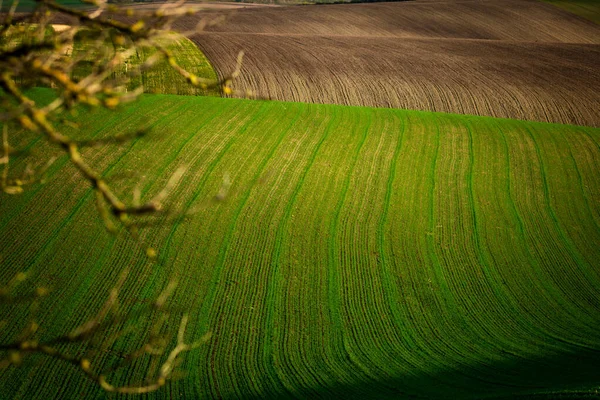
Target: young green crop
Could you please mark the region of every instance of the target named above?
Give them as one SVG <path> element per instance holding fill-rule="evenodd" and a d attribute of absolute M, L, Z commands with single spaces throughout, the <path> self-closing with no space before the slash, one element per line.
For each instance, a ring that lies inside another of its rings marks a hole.
<path fill-rule="evenodd" d="M 555 5 L 568 11 L 574 14 L 578 15 L 596 23 L 600 25 L 600 3 L 595 0 L 543 0 L 546 2 Z"/>
<path fill-rule="evenodd" d="M 598 389 L 600 286 L 600 230 L 599 185 L 600 129 L 413 111 L 196 97 L 147 95 L 121 113 L 98 112 L 84 115 L 83 139 L 95 140 L 111 136 L 116 128 L 149 128 L 149 134 L 129 142 L 84 150 L 115 188 L 139 187 L 142 199 L 154 196 L 181 165 L 188 171 L 170 196 L 169 213 L 142 226 L 141 240 L 159 251 L 157 263 L 149 267 L 142 261 L 143 248 L 126 238 L 107 235 L 94 209 L 92 191 L 74 181 L 72 167 L 58 160 L 49 172 L 49 182 L 16 198 L 0 194 L 0 277 L 27 270 L 35 281 L 61 291 L 40 314 L 49 335 L 99 307 L 122 265 L 130 265 L 136 276 L 121 293 L 127 305 L 142 305 L 175 277 L 179 282 L 172 306 L 190 313 L 188 331 L 191 338 L 212 330 L 212 340 L 186 357 L 181 369 L 186 375 L 170 384 L 170 392 L 186 398 L 397 398 L 401 395 L 456 399 L 545 395 L 581 397 Z M 65 369 L 59 361 L 49 361 L 41 384 L 35 363 L 1 372 L 0 391 L 5 399 L 101 396 L 99 389 Z M 125 340 L 104 362 L 137 344 Z M 113 379 L 124 384 L 134 373 Z M 50 96 L 46 89 L 37 89 L 39 97 Z M 138 321 L 140 330 L 152 321 Z M 149 398 L 169 396 L 158 391 Z"/>
<path fill-rule="evenodd" d="M 16 10 L 19 12 L 30 12 L 34 10 L 39 3 L 34 0 L 19 0 L 17 6 Z M 56 3 L 73 8 L 81 8 L 90 7 L 90 5 L 83 2 L 79 0 L 57 0 Z M 3 1 L 0 9 L 3 11 L 9 10 L 13 5 L 13 1 L 9 0 L 7 1 Z"/>
<path fill-rule="evenodd" d="M 161 60 L 149 69 L 144 71 L 141 75 L 132 77 L 126 85 L 127 90 L 132 90 L 140 86 L 144 86 L 144 92 L 151 93 L 187 95 L 219 95 L 219 90 L 214 88 L 207 89 L 191 86 L 182 75 L 168 66 L 166 60 Z M 200 50 L 188 39 L 173 32 L 162 44 L 173 54 L 180 67 L 200 78 L 218 81 L 216 73 L 208 60 Z M 91 71 L 91 66 L 97 54 L 89 51 L 91 41 L 86 36 L 85 29 L 79 33 L 72 52 L 72 57 L 82 60 L 75 66 L 74 77 L 86 77 Z M 113 74 L 113 79 L 124 79 L 128 72 L 134 70 L 156 53 L 156 48 L 140 48 L 136 53 L 123 62 L 119 70 Z"/>

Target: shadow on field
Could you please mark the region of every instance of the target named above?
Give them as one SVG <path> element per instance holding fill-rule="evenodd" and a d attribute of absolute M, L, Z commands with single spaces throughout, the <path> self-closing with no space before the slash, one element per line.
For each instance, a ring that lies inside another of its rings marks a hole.
<path fill-rule="evenodd" d="M 600 373 L 598 369 L 600 362 L 600 349 L 583 348 L 578 351 L 567 353 L 559 353 L 547 357 L 534 359 L 520 358 L 515 355 L 500 354 L 490 355 L 490 358 L 506 357 L 501 363 L 488 361 L 480 364 L 447 369 L 431 373 L 416 370 L 411 374 L 383 379 L 361 382 L 354 384 L 341 383 L 319 388 L 306 387 L 289 393 L 273 392 L 240 397 L 247 400 L 270 399 L 308 398 L 341 399 L 396 399 L 400 398 L 413 399 L 509 399 L 520 398 L 549 399 L 571 399 L 600 398 Z M 460 364 L 455 360 L 446 360 L 450 363 Z M 352 371 L 346 371 L 348 376 Z M 375 375 L 377 371 L 370 371 Z"/>

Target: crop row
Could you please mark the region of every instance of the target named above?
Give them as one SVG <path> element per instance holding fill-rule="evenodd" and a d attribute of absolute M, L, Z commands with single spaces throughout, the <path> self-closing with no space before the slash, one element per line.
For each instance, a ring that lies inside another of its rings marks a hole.
<path fill-rule="evenodd" d="M 161 59 L 150 68 L 143 71 L 140 75 L 129 77 L 132 71 L 139 67 L 156 53 L 156 49 L 140 46 L 132 56 L 118 68 L 113 71 L 111 78 L 117 81 L 123 80 L 128 91 L 143 86 L 144 92 L 151 93 L 189 95 L 219 95 L 218 89 L 206 89 L 191 86 L 175 69 L 168 66 L 167 60 Z M 160 44 L 173 54 L 179 66 L 189 72 L 194 74 L 202 79 L 216 80 L 216 74 L 213 68 L 202 52 L 188 39 L 178 34 L 170 33 L 158 39 Z M 74 68 L 73 79 L 80 79 L 91 73 L 98 55 L 95 40 L 86 37 L 84 30 L 75 37 L 71 56 L 78 61 Z M 116 48 L 116 51 L 124 51 L 124 48 Z M 107 42 L 107 46 L 112 45 Z"/>
<path fill-rule="evenodd" d="M 90 160 L 103 169 L 124 195 L 139 183 L 143 198 L 151 198 L 181 165 L 187 168 L 183 179 L 170 194 L 170 211 L 142 229 L 142 240 L 159 251 L 154 265 L 143 258 L 144 249 L 125 237 L 109 237 L 95 213 L 92 196 L 69 167 L 57 165 L 48 184 L 21 198 L 0 200 L 2 278 L 29 269 L 35 282 L 57 289 L 38 316 L 47 336 L 84 320 L 100 307 L 123 265 L 132 266 L 132 279 L 122 291 L 122 302 L 135 308 L 149 302 L 173 277 L 180 282 L 171 303 L 174 309 L 190 312 L 189 338 L 198 337 L 211 330 L 214 338 L 184 359 L 185 377 L 171 384 L 171 391 L 191 397 L 381 398 L 405 395 L 458 398 L 523 395 L 552 391 L 583 390 L 599 385 L 595 373 L 600 347 L 597 316 L 600 311 L 599 243 L 600 238 L 597 171 L 600 158 L 600 130 L 591 128 L 396 110 L 227 99 L 145 96 L 129 113 L 113 118 L 102 112 L 86 116 L 91 127 L 101 120 L 105 124 L 86 133 L 96 139 L 127 128 L 149 127 L 149 134 L 123 146 L 85 149 Z M 40 376 L 34 364 L 4 373 L 0 389 L 14 398 L 57 397 L 60 392 L 97 396 L 96 387 L 66 372 L 59 362 L 41 372 L 47 385 L 31 384 Z M 114 346 L 101 363 L 138 344 L 133 334 Z M 115 377 L 123 382 L 143 377 L 144 363 L 126 375 Z M 153 321 L 141 319 L 137 328 L 143 332 Z M 9 337 L 16 328 L 11 325 L 2 334 Z M 150 398 L 168 396 L 161 391 Z"/>

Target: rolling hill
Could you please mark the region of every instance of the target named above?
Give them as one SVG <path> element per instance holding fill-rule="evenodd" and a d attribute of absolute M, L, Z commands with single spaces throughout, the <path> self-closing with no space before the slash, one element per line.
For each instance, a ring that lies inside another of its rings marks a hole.
<path fill-rule="evenodd" d="M 85 154 L 123 196 L 139 183 L 144 199 L 155 195 L 176 168 L 187 165 L 187 173 L 171 195 L 170 212 L 154 220 L 142 220 L 142 241 L 158 250 L 158 262 L 149 264 L 140 245 L 128 238 L 106 234 L 94 207 L 93 195 L 63 158 L 52 167 L 48 183 L 14 199 L 0 194 L 0 277 L 4 281 L 19 271 L 28 271 L 33 282 L 56 290 L 37 315 L 44 339 L 96 313 L 125 265 L 133 272 L 122 292 L 121 303 L 133 310 L 152 299 L 172 278 L 180 281 L 171 306 L 190 313 L 189 340 L 212 330 L 213 339 L 183 360 L 185 376 L 147 398 L 185 397 L 190 398 L 438 398 L 593 397 L 598 388 L 600 287 L 600 230 L 599 185 L 600 129 L 415 111 L 150 94 L 121 113 L 97 112 L 84 116 L 79 138 L 97 140 L 127 129 L 149 128 L 150 134 L 123 145 L 86 148 Z M 76 397 L 101 398 L 98 387 L 56 360 L 38 358 L 22 367 L 3 371 L 0 390 L 4 399 Z M 112 347 L 109 356 L 93 362 L 99 367 L 138 345 L 134 334 Z M 143 362 L 114 380 L 125 383 L 147 372 Z M 227 175 L 232 185 L 223 201 L 215 200 Z M 3 329 L 4 341 L 17 329 L 11 324 Z M 137 327 L 141 332 L 154 321 L 142 318 Z M 38 89 L 37 98 L 49 97 L 50 91 Z M 18 326 L 26 316 L 10 320 Z"/>
<path fill-rule="evenodd" d="M 222 76 L 230 71 L 240 50 L 245 51 L 246 57 L 237 86 L 241 95 L 250 90 L 256 97 L 279 100 L 426 110 L 593 126 L 599 126 L 600 93 L 600 26 L 548 4 L 531 0 L 521 1 L 511 0 L 489 1 L 455 0 L 435 1 L 417 0 L 409 2 L 240 9 L 228 16 L 227 21 L 193 37 L 193 41 L 202 49 Z M 181 30 L 195 26 L 197 19 L 181 20 L 177 28 Z"/>

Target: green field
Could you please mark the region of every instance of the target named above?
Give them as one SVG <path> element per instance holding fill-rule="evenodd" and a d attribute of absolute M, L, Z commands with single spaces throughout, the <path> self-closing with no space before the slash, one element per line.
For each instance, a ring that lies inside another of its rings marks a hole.
<path fill-rule="evenodd" d="M 17 11 L 22 12 L 31 11 L 36 7 L 38 3 L 34 0 L 18 0 Z M 82 2 L 78 0 L 58 0 L 57 3 L 74 8 L 87 7 L 91 6 Z M 8 10 L 13 4 L 13 0 L 7 0 L 2 2 L 0 9 L 3 11 Z"/>
<path fill-rule="evenodd" d="M 182 75 L 168 65 L 167 61 L 163 58 L 137 76 L 127 77 L 127 73 L 138 68 L 158 51 L 153 47 L 140 47 L 127 60 L 114 70 L 110 78 L 125 83 L 126 90 L 132 90 L 142 86 L 145 93 L 152 93 L 188 95 L 220 96 L 220 89 L 212 86 L 205 89 L 190 85 Z M 208 80 L 213 83 L 217 82 L 218 78 L 216 73 L 209 61 L 198 47 L 186 37 L 170 31 L 158 40 L 164 48 L 174 55 L 180 67 L 202 79 Z M 97 55 L 92 50 L 98 47 L 96 42 L 86 37 L 86 30 L 81 30 L 76 36 L 72 47 L 64 56 L 77 60 L 72 71 L 72 77 L 75 81 L 79 81 L 92 73 Z M 17 47 L 23 40 L 23 33 L 10 31 L 0 38 L 0 45 L 4 45 L 8 48 Z M 25 80 L 17 79 L 18 84 L 28 86 L 49 86 L 39 78 L 30 79 Z M 32 39 L 34 27 L 31 32 L 26 33 L 26 38 Z M 108 40 L 105 44 L 109 49 L 112 45 Z M 51 33 L 53 28 L 47 27 L 46 32 Z M 124 48 L 117 47 L 116 51 L 123 51 Z"/>
<path fill-rule="evenodd" d="M 189 339 L 213 332 L 210 342 L 186 356 L 180 370 L 186 374 L 148 398 L 401 398 L 511 398 L 540 394 L 540 398 L 597 397 L 600 389 L 600 261 L 600 129 L 427 112 L 197 97 L 148 95 L 121 113 L 98 112 L 85 114 L 78 139 L 100 139 L 128 129 L 149 128 L 150 134 L 125 144 L 86 148 L 84 153 L 126 198 L 140 180 L 145 199 L 158 192 L 173 171 L 186 165 L 186 175 L 173 193 L 171 207 L 178 214 L 147 224 L 141 238 L 158 250 L 157 263 L 149 263 L 141 246 L 125 236 L 114 237 L 105 232 L 94 206 L 93 195 L 63 157 L 52 166 L 49 182 L 17 197 L 0 194 L 0 279 L 4 282 L 19 271 L 29 271 L 32 282 L 56 289 L 39 312 L 43 339 L 71 328 L 98 311 L 123 266 L 131 266 L 133 273 L 123 293 L 123 304 L 134 308 L 155 297 L 172 277 L 180 280 L 172 305 L 190 312 Z M 106 395 L 73 368 L 54 360 L 34 356 L 23 367 L 3 370 L 0 385 L 1 399 L 58 398 L 102 398 Z M 233 183 L 225 201 L 214 201 L 227 174 Z M 116 380 L 124 383 L 145 372 L 144 364 Z M 113 353 L 137 345 L 133 336 L 113 348 Z M 9 324 L 2 332 L 4 343 L 17 328 Z M 24 323 L 26 315 L 12 313 L 12 322 Z M 15 309 L 7 306 L 0 316 L 3 320 Z M 50 96 L 48 89 L 38 89 L 38 98 Z M 28 149 L 33 154 L 42 150 L 35 144 Z M 151 321 L 139 321 L 142 332 Z"/>
<path fill-rule="evenodd" d="M 132 90 L 142 85 L 146 93 L 174 94 L 181 95 L 219 95 L 219 90 L 214 88 L 204 89 L 190 85 L 175 69 L 169 67 L 167 61 L 162 59 L 139 76 L 132 77 L 127 84 L 127 90 Z M 176 56 L 177 63 L 182 68 L 198 77 L 216 82 L 217 76 L 211 64 L 195 44 L 182 35 L 171 33 L 161 40 L 161 44 L 169 51 Z M 85 39 L 85 31 L 82 31 L 76 39 L 73 47 L 72 56 L 79 61 L 73 73 L 74 77 L 80 79 L 91 73 L 95 54 L 90 51 L 90 43 L 94 49 L 97 45 L 92 41 Z M 113 73 L 112 78 L 117 79 L 123 79 L 128 71 L 138 67 L 156 53 L 156 48 L 140 47 L 132 56 Z M 107 41 L 107 46 L 112 46 Z"/>
<path fill-rule="evenodd" d="M 568 11 L 585 18 L 598 24 L 600 24 L 600 1 L 596 0 L 542 0 L 555 5 Z"/>

